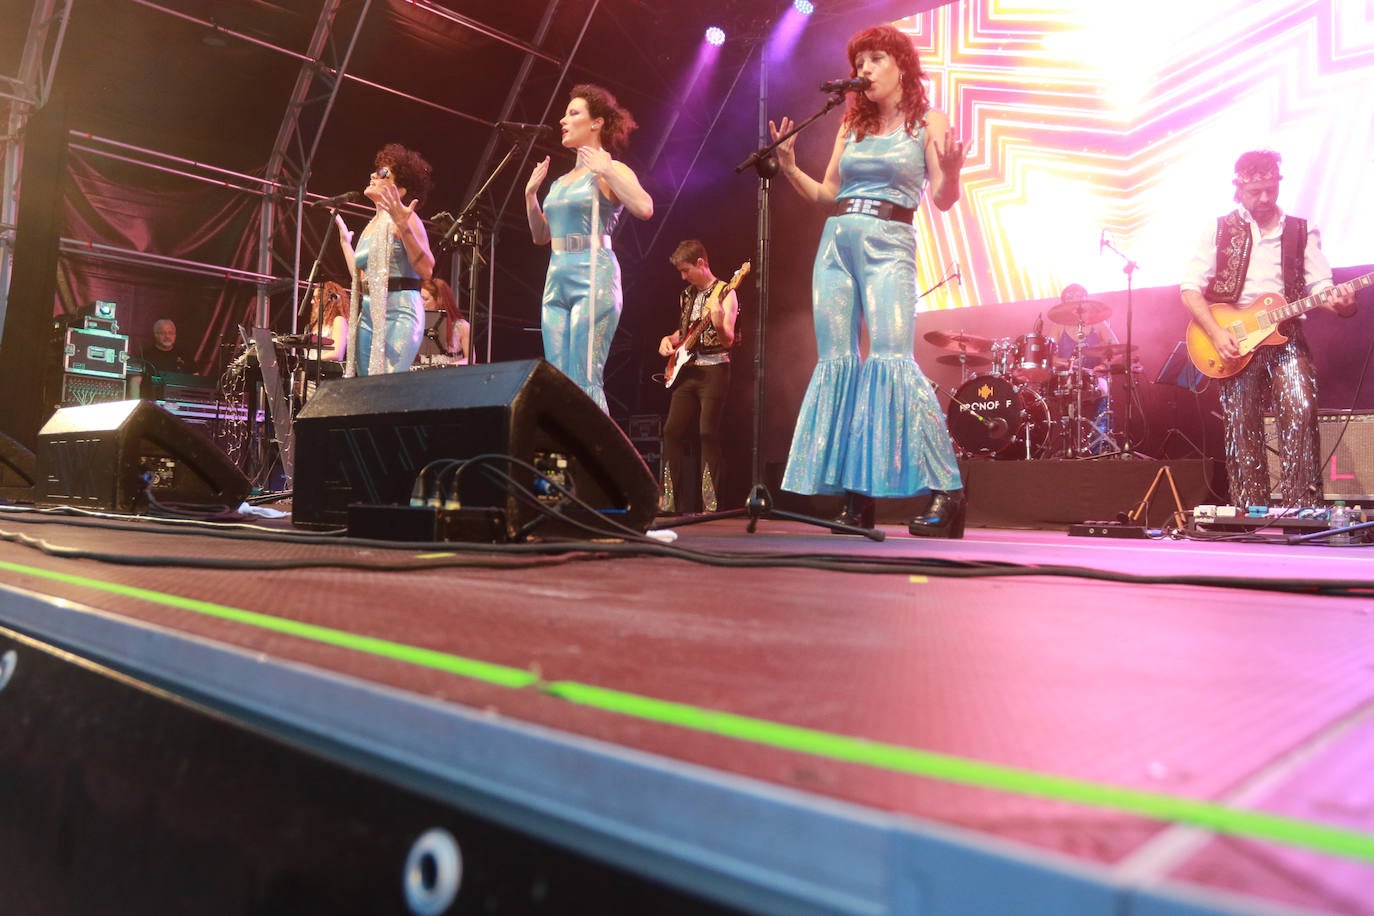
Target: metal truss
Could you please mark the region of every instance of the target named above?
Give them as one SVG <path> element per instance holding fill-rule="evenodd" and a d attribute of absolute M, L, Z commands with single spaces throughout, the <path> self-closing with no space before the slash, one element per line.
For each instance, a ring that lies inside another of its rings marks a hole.
<path fill-rule="evenodd" d="M 14 75 L 0 74 L 0 111 L 4 112 L 5 132 L 0 138 L 0 154 L 3 158 L 3 185 L 0 189 L 0 329 L 4 325 L 13 266 L 14 243 L 17 231 L 17 216 L 20 176 L 22 167 L 24 129 L 30 113 L 47 102 L 74 0 L 36 0 L 26 35 L 18 72 Z"/>

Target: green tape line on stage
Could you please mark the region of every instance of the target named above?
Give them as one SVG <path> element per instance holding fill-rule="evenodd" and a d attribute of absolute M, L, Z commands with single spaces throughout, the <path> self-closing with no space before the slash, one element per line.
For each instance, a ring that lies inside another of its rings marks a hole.
<path fill-rule="evenodd" d="M 793 726 L 571 682 L 556 682 L 543 685 L 543 690 L 569 701 L 603 710 L 784 749 L 919 776 L 1124 811 L 1156 819 L 1196 825 L 1224 833 L 1292 845 L 1361 860 L 1374 861 L 1374 836 L 1323 824 L 1168 795 L 1057 776 Z"/>
<path fill-rule="evenodd" d="M 610 712 L 796 752 L 918 776 L 1123 811 L 1165 821 L 1191 824 L 1227 834 L 1280 843 L 1374 863 L 1374 836 L 1304 820 L 1233 808 L 1218 804 L 1046 774 L 804 728 L 572 682 L 543 682 L 532 672 L 417 647 L 188 598 L 0 561 L 0 569 L 121 595 L 467 677 L 514 689 L 534 687 L 562 700 Z"/>
<path fill-rule="evenodd" d="M 212 603 L 149 590 L 0 561 L 1 569 L 129 597 L 272 631 L 456 674 L 505 687 L 524 688 L 538 683 L 538 676 L 531 672 L 395 642 Z"/>

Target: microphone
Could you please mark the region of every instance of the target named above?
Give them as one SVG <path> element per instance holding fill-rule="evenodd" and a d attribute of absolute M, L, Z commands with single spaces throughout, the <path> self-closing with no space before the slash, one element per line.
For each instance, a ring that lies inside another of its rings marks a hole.
<path fill-rule="evenodd" d="M 953 279 L 958 286 L 962 287 L 962 279 L 961 270 L 958 264 L 956 262 Z"/>
<path fill-rule="evenodd" d="M 347 203 L 351 203 L 360 202 L 365 199 L 365 195 L 360 191 L 353 190 L 327 198 L 312 202 L 312 206 L 324 207 L 328 208 L 335 209 Z"/>
<path fill-rule="evenodd" d="M 866 77 L 856 77 L 852 78 L 824 81 L 820 86 L 820 91 L 833 93 L 855 91 L 861 92 L 867 90 L 872 84 L 871 80 Z"/>
<path fill-rule="evenodd" d="M 551 137 L 554 132 L 553 128 L 547 125 L 505 121 L 501 121 L 496 124 L 497 128 L 508 135 L 538 139 Z"/>
<path fill-rule="evenodd" d="M 1104 250 L 1107 243 L 1107 240 L 1105 228 L 1101 230 L 1099 245 L 1099 254 Z"/>

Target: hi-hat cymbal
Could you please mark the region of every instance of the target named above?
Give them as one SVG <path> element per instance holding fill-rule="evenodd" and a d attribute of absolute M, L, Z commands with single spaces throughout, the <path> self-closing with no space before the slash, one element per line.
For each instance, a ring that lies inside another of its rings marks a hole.
<path fill-rule="evenodd" d="M 1085 347 L 1082 352 L 1085 357 L 1108 360 L 1116 360 L 1124 356 L 1128 351 L 1127 345 L 1119 343 L 1105 344 Z M 1129 352 L 1134 353 L 1140 349 L 1137 345 L 1133 345 L 1129 348 Z"/>
<path fill-rule="evenodd" d="M 1111 314 L 1111 309 L 1104 303 L 1094 300 L 1081 300 L 1074 302 L 1062 302 L 1049 309 L 1047 313 L 1048 317 L 1059 324 L 1067 326 L 1096 324 L 1107 319 Z"/>
<path fill-rule="evenodd" d="M 962 355 L 962 362 L 960 354 L 945 354 L 937 357 L 936 361 L 941 364 L 946 365 L 958 366 L 962 364 L 975 369 L 990 366 L 993 361 L 989 358 L 975 353 L 967 352 Z"/>
<path fill-rule="evenodd" d="M 926 333 L 924 339 L 935 346 L 952 350 L 961 350 L 965 352 L 989 352 L 993 342 L 990 338 L 962 331 L 952 332 L 934 330 Z"/>

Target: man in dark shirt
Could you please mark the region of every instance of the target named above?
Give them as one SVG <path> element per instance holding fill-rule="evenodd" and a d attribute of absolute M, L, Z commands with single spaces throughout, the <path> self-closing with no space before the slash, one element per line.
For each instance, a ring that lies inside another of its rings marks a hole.
<path fill-rule="evenodd" d="M 177 326 L 169 319 L 162 318 L 154 322 L 153 327 L 154 346 L 145 346 L 142 353 L 143 360 L 149 364 L 150 373 L 162 376 L 169 372 L 184 373 L 190 372 L 190 362 L 176 346 Z"/>

